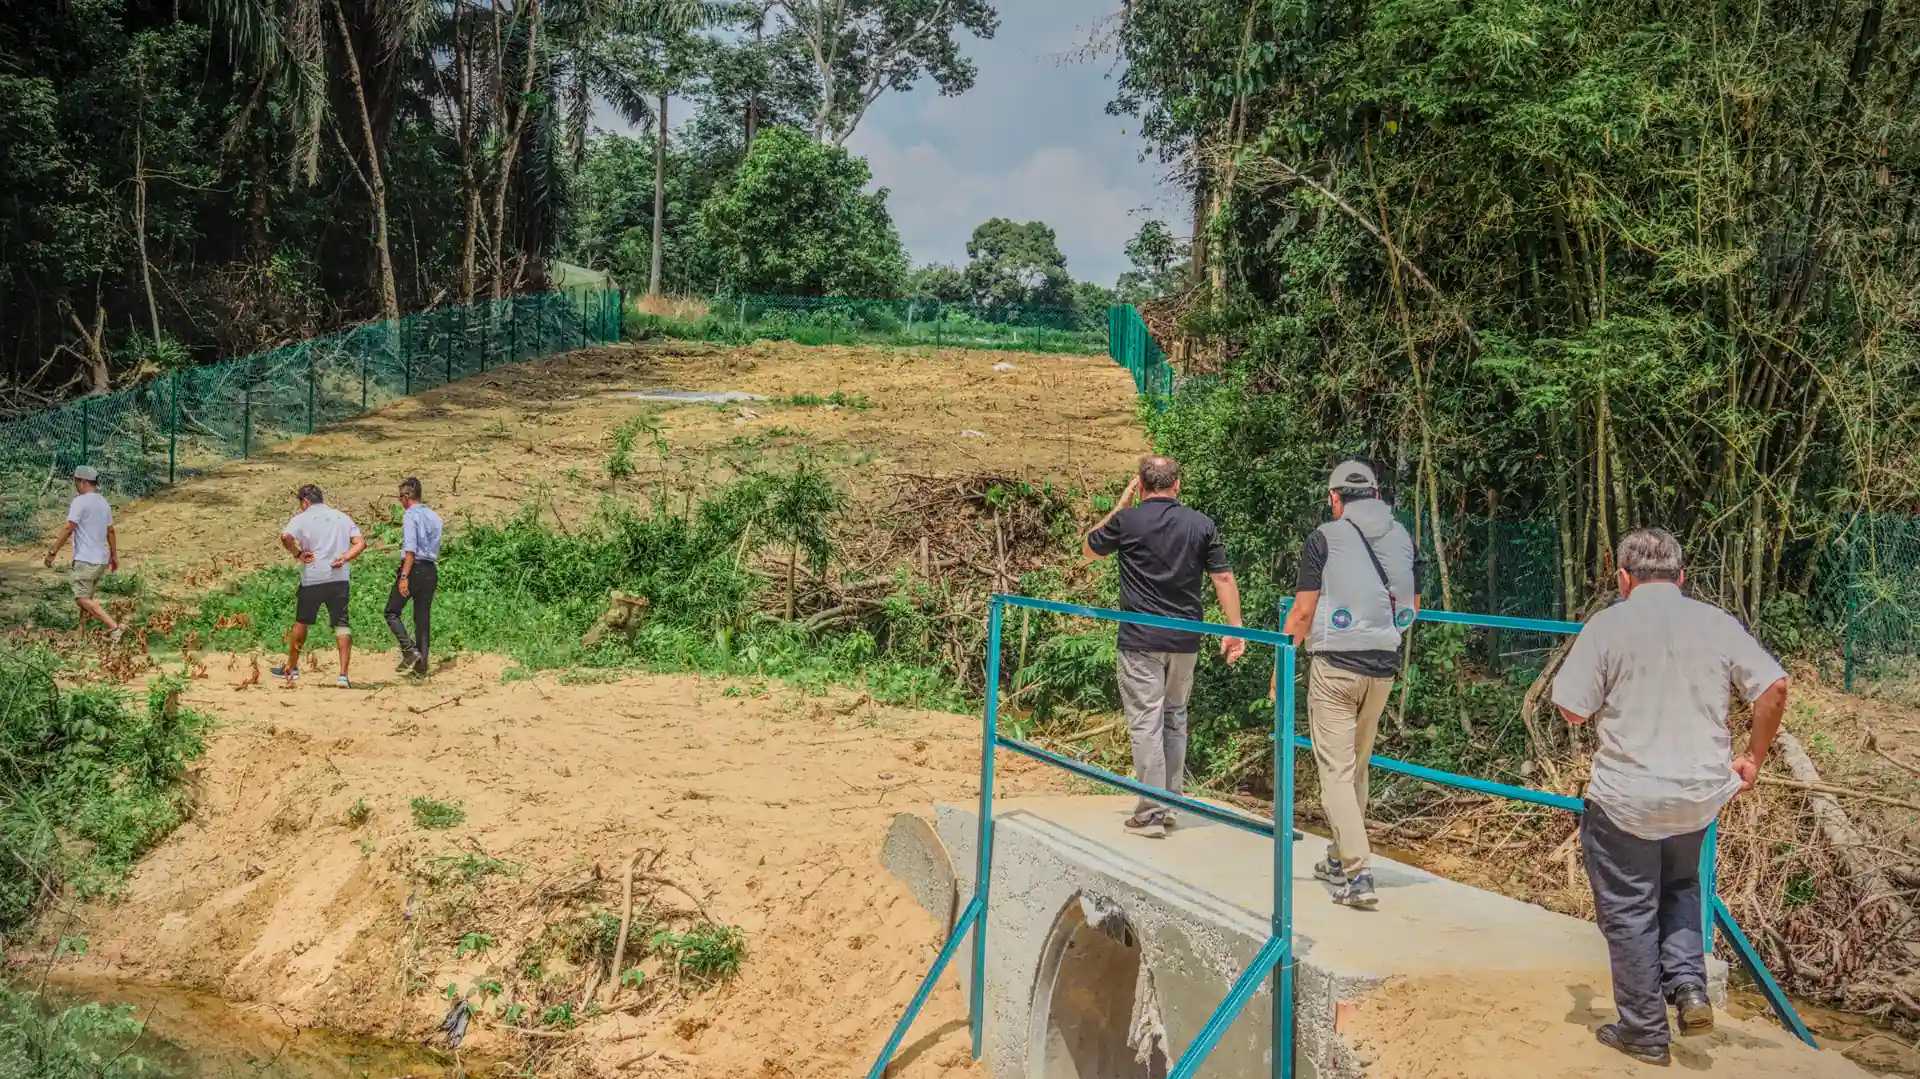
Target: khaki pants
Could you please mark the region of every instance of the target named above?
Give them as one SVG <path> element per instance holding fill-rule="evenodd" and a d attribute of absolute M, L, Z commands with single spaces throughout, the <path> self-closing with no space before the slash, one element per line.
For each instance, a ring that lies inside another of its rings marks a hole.
<path fill-rule="evenodd" d="M 1178 794 L 1183 792 L 1184 766 L 1188 736 L 1187 716 L 1197 654 L 1121 650 L 1118 654 L 1118 682 L 1123 713 L 1129 729 L 1136 778 L 1142 783 Z M 1167 811 L 1160 804 L 1141 797 L 1134 808 L 1136 817 L 1159 818 Z"/>
<path fill-rule="evenodd" d="M 1371 677 L 1343 670 L 1316 656 L 1311 663 L 1308 696 L 1309 724 L 1321 790 L 1321 804 L 1332 831 L 1344 874 L 1350 876 L 1366 870 L 1370 851 L 1365 819 L 1369 796 L 1369 770 L 1367 763 L 1377 734 L 1378 722 L 1392 688 L 1393 679 Z"/>

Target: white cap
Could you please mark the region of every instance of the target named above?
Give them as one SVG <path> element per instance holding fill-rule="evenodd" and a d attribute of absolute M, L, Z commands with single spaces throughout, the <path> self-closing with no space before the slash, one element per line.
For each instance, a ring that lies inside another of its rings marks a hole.
<path fill-rule="evenodd" d="M 1358 459 L 1349 459 L 1339 464 L 1332 471 L 1326 487 L 1330 490 L 1346 488 L 1377 490 L 1379 485 L 1374 471 L 1370 465 Z"/>

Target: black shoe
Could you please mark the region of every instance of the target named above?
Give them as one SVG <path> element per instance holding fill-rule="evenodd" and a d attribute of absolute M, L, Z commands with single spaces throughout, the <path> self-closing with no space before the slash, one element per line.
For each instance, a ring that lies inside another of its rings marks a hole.
<path fill-rule="evenodd" d="M 421 659 L 413 649 L 403 647 L 400 651 L 398 666 L 398 672 L 404 674 L 418 667 L 421 663 Z"/>
<path fill-rule="evenodd" d="M 422 655 L 412 667 L 412 673 L 417 676 L 425 678 L 429 673 L 429 665 L 426 658 Z"/>
<path fill-rule="evenodd" d="M 1692 1035 L 1708 1033 L 1714 1029 L 1714 1013 L 1712 1004 L 1705 990 L 1695 985 L 1686 985 L 1677 989 L 1673 995 L 1672 1001 L 1678 1012 L 1680 1032 L 1684 1035 Z"/>
<path fill-rule="evenodd" d="M 1671 1064 L 1671 1056 L 1668 1047 L 1635 1044 L 1623 1041 L 1618 1024 L 1606 1024 L 1596 1030 L 1596 1038 L 1602 1044 L 1615 1049 L 1640 1062 L 1663 1067 Z"/>

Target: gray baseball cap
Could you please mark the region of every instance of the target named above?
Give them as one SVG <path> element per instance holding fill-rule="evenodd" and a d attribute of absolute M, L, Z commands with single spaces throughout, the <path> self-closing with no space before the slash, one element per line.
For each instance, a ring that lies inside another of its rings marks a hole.
<path fill-rule="evenodd" d="M 85 465 L 75 467 L 71 475 L 73 479 L 96 483 L 99 479 L 99 473 L 95 468 Z"/>
<path fill-rule="evenodd" d="M 1377 489 L 1379 485 L 1376 474 L 1371 466 L 1365 462 L 1357 459 L 1349 459 L 1336 466 L 1331 472 L 1326 488 L 1332 490 L 1344 488 L 1369 489 Z"/>

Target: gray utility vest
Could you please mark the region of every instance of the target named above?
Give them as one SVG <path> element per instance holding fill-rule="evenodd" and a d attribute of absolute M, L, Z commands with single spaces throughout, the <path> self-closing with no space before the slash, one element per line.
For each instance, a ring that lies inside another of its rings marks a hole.
<path fill-rule="evenodd" d="M 1319 526 L 1327 544 L 1327 557 L 1307 650 L 1313 652 L 1392 650 L 1400 647 L 1402 631 L 1413 622 L 1416 591 L 1413 577 L 1414 545 L 1406 529 L 1393 517 L 1387 504 L 1376 497 L 1347 505 L 1341 518 Z M 1385 588 L 1366 548 L 1369 544 L 1388 580 Z"/>

